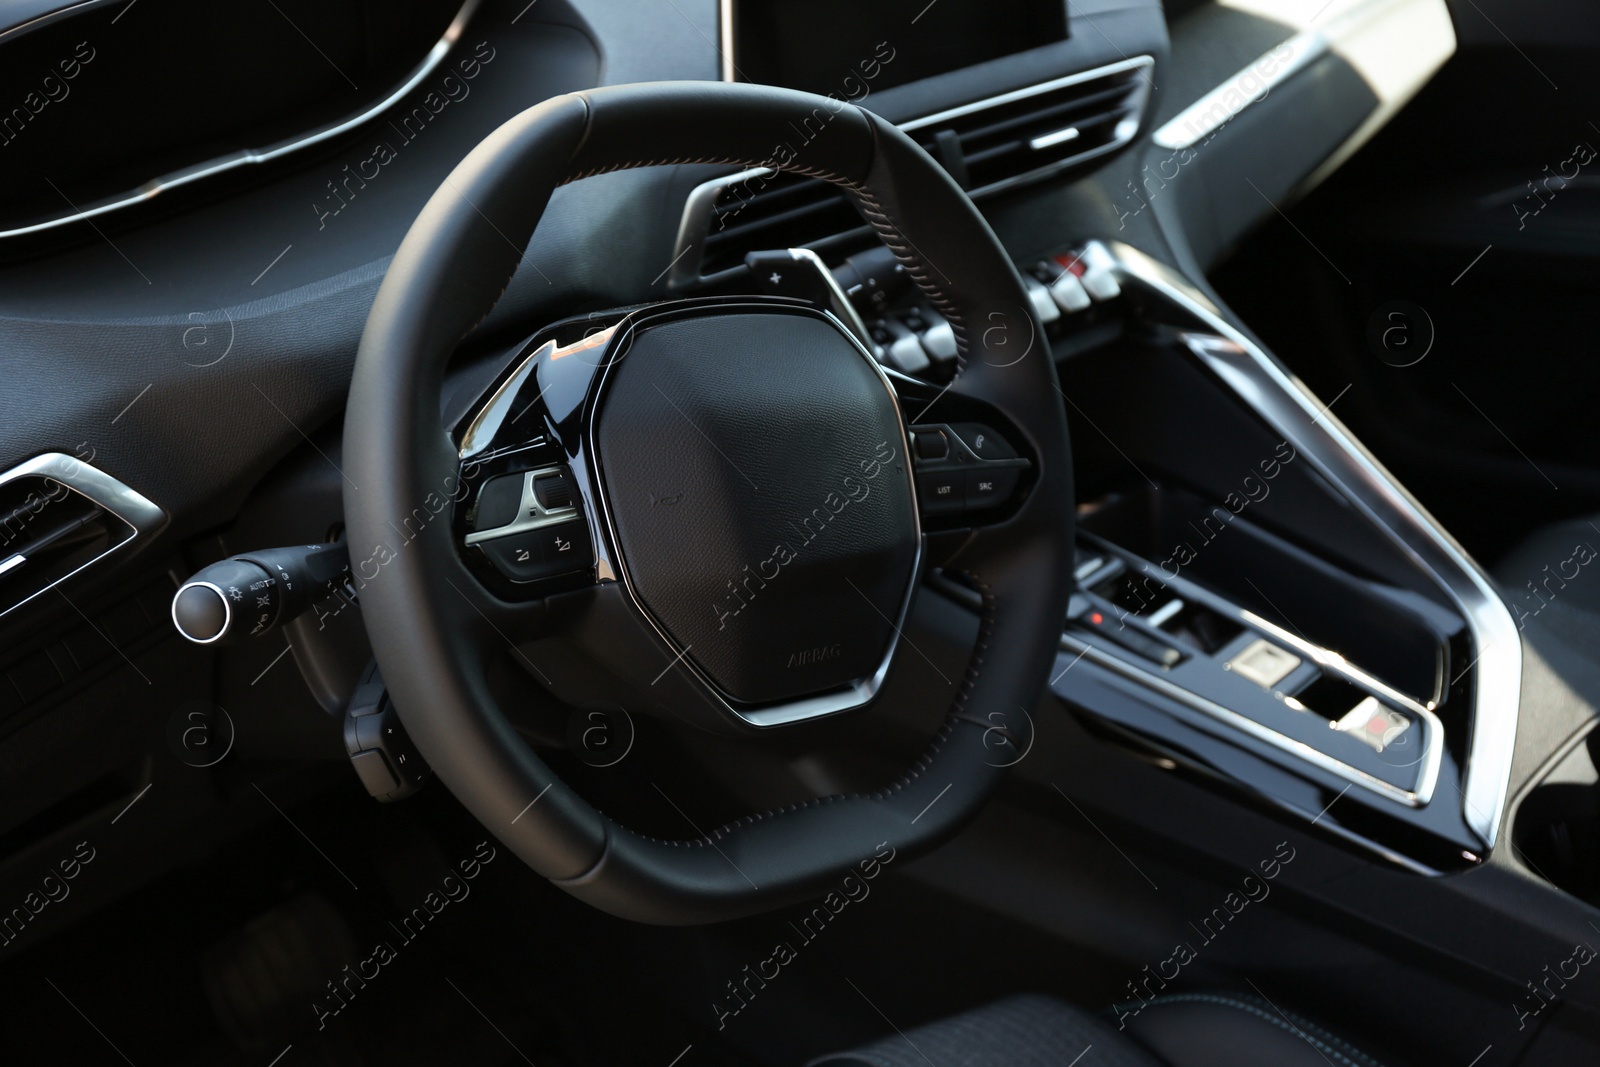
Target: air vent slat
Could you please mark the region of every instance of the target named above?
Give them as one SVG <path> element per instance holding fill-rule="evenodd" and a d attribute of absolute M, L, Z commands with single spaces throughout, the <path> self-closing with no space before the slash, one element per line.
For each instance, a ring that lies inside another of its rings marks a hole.
<path fill-rule="evenodd" d="M 0 485 L 0 508 L 5 518 L 0 524 L 0 561 L 7 565 L 0 577 L 0 609 L 8 608 L 61 580 L 133 534 L 133 528 L 91 500 L 49 477 L 20 478 Z"/>
<path fill-rule="evenodd" d="M 1053 106 L 1032 107 L 1016 114 L 993 118 L 981 125 L 974 124 L 963 127 L 942 124 L 936 129 L 955 128 L 963 142 L 979 140 L 1023 128 L 1031 129 L 1037 126 L 1068 125 L 1084 121 L 1084 115 L 1109 113 L 1099 107 L 1106 102 L 1115 100 L 1116 106 L 1112 110 L 1127 113 L 1136 103 L 1128 98 L 1137 92 L 1136 86 L 1124 85 L 1064 101 Z M 932 130 L 918 130 L 918 140 L 925 145 L 932 143 Z"/>
<path fill-rule="evenodd" d="M 86 463 L 64 454 L 48 453 L 0 474 L 0 615 L 5 614 L 142 535 L 152 535 L 166 523 L 166 514 L 140 494 Z"/>

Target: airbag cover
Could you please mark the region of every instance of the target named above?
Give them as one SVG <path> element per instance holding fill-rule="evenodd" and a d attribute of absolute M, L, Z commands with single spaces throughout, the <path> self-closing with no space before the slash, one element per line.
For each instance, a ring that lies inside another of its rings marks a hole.
<path fill-rule="evenodd" d="M 729 310 L 643 324 L 620 343 L 597 404 L 595 443 L 606 502 L 630 589 L 659 630 L 732 702 L 751 706 L 780 702 L 850 684 L 875 674 L 892 646 L 918 558 L 918 531 L 901 416 L 887 381 L 834 322 L 808 312 Z"/>

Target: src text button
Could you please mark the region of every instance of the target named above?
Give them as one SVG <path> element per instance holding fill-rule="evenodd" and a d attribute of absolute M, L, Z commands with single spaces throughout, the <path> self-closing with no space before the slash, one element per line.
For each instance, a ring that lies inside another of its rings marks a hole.
<path fill-rule="evenodd" d="M 1016 467 L 999 467 L 986 469 L 968 469 L 965 473 L 965 503 L 968 508 L 977 509 L 1001 506 L 1010 498 L 1016 487 L 1020 472 Z"/>

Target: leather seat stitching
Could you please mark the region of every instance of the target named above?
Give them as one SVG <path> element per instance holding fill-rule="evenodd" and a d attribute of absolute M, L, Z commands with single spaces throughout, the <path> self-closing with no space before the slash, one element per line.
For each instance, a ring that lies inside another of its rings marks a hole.
<path fill-rule="evenodd" d="M 1269 1014 L 1258 1006 L 1245 1001 L 1217 994 L 1175 994 L 1156 998 L 1146 1003 L 1144 1007 L 1181 1002 L 1213 1003 L 1243 1011 L 1262 1019 L 1285 1031 L 1300 1037 L 1322 1052 L 1332 1054 L 1351 1067 L 1381 1067 L 1375 1059 L 1320 1027 L 1298 1018 L 1292 1023 Z M 1352 1058 L 1329 1042 L 1335 1043 L 1361 1059 L 1365 1064 Z"/>

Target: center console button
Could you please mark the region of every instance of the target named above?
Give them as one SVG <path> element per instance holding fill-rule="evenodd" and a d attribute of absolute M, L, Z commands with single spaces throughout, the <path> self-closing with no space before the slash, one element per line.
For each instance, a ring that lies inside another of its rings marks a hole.
<path fill-rule="evenodd" d="M 1063 311 L 1070 313 L 1084 310 L 1091 306 L 1091 297 L 1078 276 L 1064 268 L 1049 286 L 1050 292 L 1053 298 Z"/>
<path fill-rule="evenodd" d="M 1265 639 L 1259 639 L 1254 641 L 1225 664 L 1223 668 L 1265 689 L 1270 690 L 1295 670 L 1302 662 L 1301 658 Z"/>
<path fill-rule="evenodd" d="M 1405 733 L 1411 727 L 1411 720 L 1404 714 L 1384 706 L 1374 697 L 1368 696 L 1337 721 L 1330 723 L 1331 728 L 1357 739 L 1381 753 Z"/>
<path fill-rule="evenodd" d="M 933 359 L 941 362 L 954 360 L 958 353 L 958 346 L 952 327 L 948 321 L 941 316 L 936 317 L 930 316 L 926 330 L 919 331 L 922 346 Z"/>
<path fill-rule="evenodd" d="M 1021 278 L 1035 314 L 1042 325 L 1047 325 L 1061 318 L 1062 312 L 1046 285 L 1030 274 L 1024 273 Z"/>

